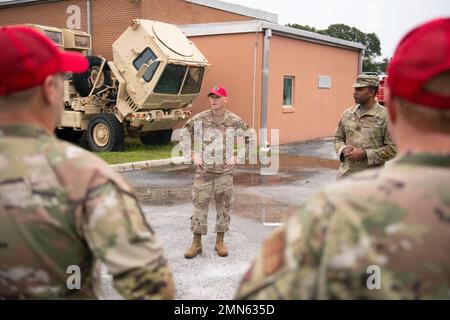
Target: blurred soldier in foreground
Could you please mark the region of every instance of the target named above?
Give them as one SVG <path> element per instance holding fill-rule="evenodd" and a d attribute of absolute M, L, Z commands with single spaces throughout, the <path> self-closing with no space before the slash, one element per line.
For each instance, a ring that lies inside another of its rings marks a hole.
<path fill-rule="evenodd" d="M 358 76 L 356 83 L 353 85 L 354 89 L 354 99 L 357 105 L 344 111 L 335 131 L 335 148 L 338 156 L 341 162 L 338 173 L 338 179 L 343 178 L 353 173 L 372 167 L 376 167 L 383 166 L 385 162 L 391 159 L 396 155 L 397 149 L 391 137 L 391 135 L 387 127 L 388 115 L 387 109 L 375 100 L 379 85 L 379 78 L 375 75 L 363 75 Z"/>
<path fill-rule="evenodd" d="M 393 134 L 398 144 L 400 155 L 389 168 L 365 171 L 327 188 L 305 203 L 299 213 L 273 232 L 264 243 L 262 251 L 242 280 L 237 298 L 257 299 L 450 299 L 450 18 L 431 21 L 413 30 L 400 43 L 388 68 L 389 112 Z"/>
<path fill-rule="evenodd" d="M 45 36 L 29 28 L 9 26 L 0 28 L 0 278 L 0 298 L 12 299 L 81 298 L 95 298 L 92 270 L 95 259 L 102 261 L 113 276 L 115 287 L 122 296 L 128 299 L 173 299 L 174 289 L 171 273 L 164 258 L 162 249 L 156 241 L 153 231 L 147 223 L 128 184 L 103 161 L 78 147 L 56 139 L 53 134 L 63 111 L 64 72 L 84 72 L 88 67 L 87 61 L 82 55 L 61 51 Z"/>

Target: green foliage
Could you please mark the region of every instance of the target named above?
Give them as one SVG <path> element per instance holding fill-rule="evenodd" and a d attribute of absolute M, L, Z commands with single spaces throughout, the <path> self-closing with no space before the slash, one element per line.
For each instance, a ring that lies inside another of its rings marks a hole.
<path fill-rule="evenodd" d="M 389 58 L 385 58 L 380 62 L 376 62 L 371 59 L 365 57 L 363 60 L 363 68 L 364 72 L 377 72 L 375 73 L 381 74 L 386 73 L 387 66 L 389 61 Z"/>
<path fill-rule="evenodd" d="M 311 27 L 308 25 L 291 24 L 288 23 L 287 26 L 299 29 L 306 31 L 317 33 L 318 33 L 319 29 L 318 31 L 315 27 Z"/>
<path fill-rule="evenodd" d="M 287 26 L 302 30 L 316 33 L 363 44 L 365 47 L 365 55 L 363 59 L 363 72 L 370 72 L 385 73 L 389 58 L 384 58 L 382 62 L 374 61 L 381 56 L 381 43 L 376 33 L 365 33 L 357 28 L 342 24 L 331 24 L 327 29 L 321 30 L 315 28 L 308 25 L 302 25 L 294 23 L 292 24 L 287 24 Z"/>

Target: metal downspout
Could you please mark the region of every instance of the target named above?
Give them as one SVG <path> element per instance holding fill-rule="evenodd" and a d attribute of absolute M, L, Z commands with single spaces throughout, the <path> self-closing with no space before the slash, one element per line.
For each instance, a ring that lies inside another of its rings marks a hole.
<path fill-rule="evenodd" d="M 91 40 L 92 38 L 92 2 L 91 0 L 87 0 L 86 4 L 87 8 L 87 34 L 88 32 L 91 36 Z M 88 55 L 92 55 L 92 49 L 89 49 L 88 51 Z"/>
<path fill-rule="evenodd" d="M 358 74 L 362 74 L 363 70 L 363 62 L 365 51 L 363 48 L 360 52 L 360 56 L 358 70 Z"/>
<path fill-rule="evenodd" d="M 264 29 L 265 31 L 264 35 L 263 48 L 263 65 L 262 76 L 261 103 L 262 101 L 261 108 L 261 123 L 260 130 L 261 128 L 260 143 L 260 147 L 267 147 L 268 143 L 267 132 L 267 119 L 268 101 L 269 79 L 269 61 L 270 43 L 270 39 L 272 35 L 272 29 Z"/>

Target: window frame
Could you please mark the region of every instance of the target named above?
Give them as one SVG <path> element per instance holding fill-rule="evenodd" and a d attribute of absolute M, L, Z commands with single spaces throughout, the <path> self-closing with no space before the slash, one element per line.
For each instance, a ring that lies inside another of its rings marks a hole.
<path fill-rule="evenodd" d="M 142 78 L 145 82 L 149 83 L 153 78 L 160 64 L 160 61 L 157 61 L 158 57 L 150 47 L 145 47 L 133 61 L 132 64 L 136 70 L 137 71 L 139 71 L 143 64 L 153 60 L 153 61 L 149 68 L 142 76 Z M 151 56 L 146 62 L 145 60 L 140 63 L 142 61 L 137 61 L 143 58 L 144 54 L 149 51 L 151 55 L 155 57 L 154 61 Z M 146 77 L 149 72 L 151 72 L 150 77 Z M 139 62 L 140 64 L 138 68 L 138 66 Z"/>
<path fill-rule="evenodd" d="M 291 75 L 285 75 L 283 76 L 282 95 L 282 105 L 283 109 L 292 109 L 294 108 L 295 98 L 294 91 L 295 93 L 294 87 L 295 89 L 295 76 Z M 291 103 L 289 104 L 285 104 L 285 91 L 286 87 L 285 87 L 287 78 L 291 80 L 290 97 Z"/>

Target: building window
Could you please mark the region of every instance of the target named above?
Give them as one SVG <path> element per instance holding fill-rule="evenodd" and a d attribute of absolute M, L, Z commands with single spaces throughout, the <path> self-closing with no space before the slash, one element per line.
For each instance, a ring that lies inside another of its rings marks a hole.
<path fill-rule="evenodd" d="M 289 108 L 293 107 L 293 93 L 294 81 L 294 77 L 292 76 L 284 76 L 283 85 L 283 107 Z"/>

